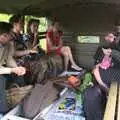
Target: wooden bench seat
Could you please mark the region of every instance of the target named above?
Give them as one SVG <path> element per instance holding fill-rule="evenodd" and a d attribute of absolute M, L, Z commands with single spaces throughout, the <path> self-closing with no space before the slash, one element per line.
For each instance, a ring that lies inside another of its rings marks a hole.
<path fill-rule="evenodd" d="M 117 86 L 119 85 L 115 82 L 114 81 L 111 85 L 109 92 L 108 98 L 105 111 L 104 118 L 103 120 L 120 120 L 120 86 Z"/>

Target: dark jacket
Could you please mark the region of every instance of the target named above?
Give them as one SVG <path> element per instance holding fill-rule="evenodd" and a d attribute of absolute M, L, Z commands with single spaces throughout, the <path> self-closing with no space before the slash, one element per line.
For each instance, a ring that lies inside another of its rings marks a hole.
<path fill-rule="evenodd" d="M 104 55 L 103 50 L 102 52 L 102 48 L 106 48 L 106 49 L 110 47 L 107 46 L 99 46 L 97 49 L 97 50 L 93 58 L 94 58 L 95 61 L 95 65 L 101 62 L 102 62 Z"/>
<path fill-rule="evenodd" d="M 104 52 L 103 54 L 102 48 L 111 48 L 112 50 L 112 55 L 111 53 L 113 66 L 115 68 L 120 68 L 120 36 L 117 36 L 115 42 L 107 46 L 99 46 L 94 56 L 95 64 L 97 64 L 101 62 L 104 56 Z"/>

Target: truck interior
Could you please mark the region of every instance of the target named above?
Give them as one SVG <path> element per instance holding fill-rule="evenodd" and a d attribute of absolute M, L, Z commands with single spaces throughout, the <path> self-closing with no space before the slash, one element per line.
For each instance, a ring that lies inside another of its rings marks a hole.
<path fill-rule="evenodd" d="M 3 14 L 13 15 L 14 14 L 20 14 L 24 16 L 33 16 L 37 18 L 44 17 L 47 21 L 47 25 L 51 24 L 52 19 L 56 19 L 59 21 L 64 34 L 62 38 L 64 45 L 70 46 L 71 47 L 73 56 L 78 65 L 88 70 L 91 70 L 94 66 L 94 62 L 95 62 L 93 57 L 99 45 L 103 45 L 105 43 L 104 38 L 105 35 L 110 32 L 114 32 L 116 31 L 116 27 L 120 25 L 120 1 L 118 0 L 58 0 L 7 0 L 1 0 L 0 3 L 0 13 Z M 119 114 L 120 103 L 119 105 L 120 97 L 119 98 L 120 91 L 119 86 L 117 86 L 115 82 L 111 85 L 108 103 L 106 109 L 104 120 L 115 120 L 115 116 L 117 116 L 117 120 L 120 120 Z M 42 31 L 38 31 L 40 32 L 40 39 L 41 39 L 45 38 L 45 34 L 47 27 Z M 9 119 L 2 119 L 4 120 L 8 120 Z M 9 120 L 14 120 L 15 119 L 11 119 Z M 111 103 L 115 103 L 114 105 Z M 21 120 L 23 119 L 19 119 L 17 120 Z M 111 118 L 109 117 L 112 116 Z M 36 120 L 38 119 L 33 119 Z"/>

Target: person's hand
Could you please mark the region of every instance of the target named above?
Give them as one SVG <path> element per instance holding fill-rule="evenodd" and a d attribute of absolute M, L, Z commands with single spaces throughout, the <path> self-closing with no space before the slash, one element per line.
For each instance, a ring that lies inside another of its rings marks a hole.
<path fill-rule="evenodd" d="M 109 89 L 105 83 L 103 86 L 105 89 L 107 93 L 109 90 Z"/>
<path fill-rule="evenodd" d="M 106 96 L 108 96 L 109 90 L 108 86 L 106 84 L 102 84 L 101 87 L 104 92 L 105 92 Z"/>
<path fill-rule="evenodd" d="M 38 53 L 38 51 L 32 49 L 27 51 L 29 51 L 29 55 L 31 53 Z"/>
<path fill-rule="evenodd" d="M 112 51 L 110 48 L 106 49 L 102 48 L 103 53 L 106 55 L 110 56 L 110 55 Z"/>
<path fill-rule="evenodd" d="M 12 73 L 14 73 L 18 75 L 19 76 L 21 76 L 25 74 L 26 73 L 26 69 L 25 68 L 20 66 L 21 67 L 12 68 Z"/>
<path fill-rule="evenodd" d="M 38 45 L 35 46 L 34 47 L 33 45 L 32 50 L 37 51 L 38 49 Z"/>

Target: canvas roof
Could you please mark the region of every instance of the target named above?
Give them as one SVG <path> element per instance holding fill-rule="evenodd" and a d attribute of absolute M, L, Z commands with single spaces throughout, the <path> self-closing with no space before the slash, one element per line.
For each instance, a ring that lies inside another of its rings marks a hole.
<path fill-rule="evenodd" d="M 98 27 L 100 32 L 105 27 L 100 27 L 106 25 L 107 27 L 105 28 L 110 29 L 115 23 L 115 22 L 119 20 L 120 16 L 120 0 L 0 0 L 0 12 L 3 13 L 21 13 L 27 15 L 42 16 L 46 16 L 52 18 L 54 17 L 55 18 L 59 19 L 62 24 L 67 27 L 73 29 L 71 30 L 80 31 L 86 31 L 88 26 L 88 28 L 94 26 L 92 32 L 96 31 Z M 79 22 L 79 26 L 78 24 Z"/>

